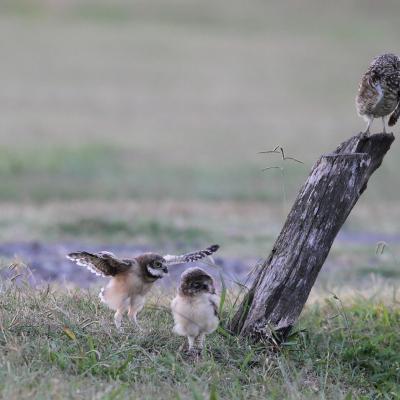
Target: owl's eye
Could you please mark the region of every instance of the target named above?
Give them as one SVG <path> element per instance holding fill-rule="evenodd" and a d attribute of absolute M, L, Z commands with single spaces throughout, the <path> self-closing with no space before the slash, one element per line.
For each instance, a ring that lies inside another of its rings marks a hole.
<path fill-rule="evenodd" d="M 157 268 L 162 268 L 163 265 L 161 261 L 155 261 L 153 264 L 154 267 Z"/>

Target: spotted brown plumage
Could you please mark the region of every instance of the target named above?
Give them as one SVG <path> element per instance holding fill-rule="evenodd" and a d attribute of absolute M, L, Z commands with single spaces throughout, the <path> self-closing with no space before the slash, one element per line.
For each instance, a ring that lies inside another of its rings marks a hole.
<path fill-rule="evenodd" d="M 393 126 L 397 121 L 400 114 L 399 106 L 400 96 L 400 59 L 396 54 L 387 53 L 374 58 L 366 72 L 363 76 L 360 83 L 357 97 L 356 98 L 356 106 L 358 114 L 367 120 L 367 128 L 365 133 L 369 134 L 370 127 L 374 118 L 382 117 L 383 125 L 383 132 L 386 133 L 385 121 L 385 117 L 392 114 L 389 119 L 389 126 Z"/>
<path fill-rule="evenodd" d="M 145 253 L 135 257 L 127 259 L 121 259 L 112 253 L 104 251 L 97 253 L 92 253 L 84 251 L 71 253 L 66 256 L 78 265 L 88 268 L 91 272 L 104 277 L 112 277 L 106 286 L 101 290 L 100 295 L 101 300 L 108 305 L 111 309 L 115 310 L 114 320 L 118 329 L 120 329 L 123 315 L 127 311 L 129 319 L 137 325 L 137 315 L 143 307 L 145 302 L 145 295 L 149 292 L 155 281 L 164 277 L 168 272 L 168 266 L 195 261 L 206 257 L 218 250 L 219 245 L 213 245 L 206 249 L 195 252 L 182 255 L 169 255 L 163 256 L 153 253 Z"/>

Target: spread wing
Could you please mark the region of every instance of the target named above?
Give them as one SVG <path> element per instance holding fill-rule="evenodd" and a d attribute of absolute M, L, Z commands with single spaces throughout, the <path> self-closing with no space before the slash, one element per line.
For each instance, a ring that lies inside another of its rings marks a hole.
<path fill-rule="evenodd" d="M 69 259 L 73 261 L 78 265 L 83 266 L 89 269 L 89 270 L 97 275 L 104 276 L 114 276 L 119 273 L 127 271 L 133 264 L 128 260 L 123 260 L 119 259 L 112 253 L 103 251 L 105 252 L 94 253 L 84 252 L 77 252 L 71 253 L 66 256 Z"/>
<path fill-rule="evenodd" d="M 204 258 L 210 256 L 214 253 L 219 249 L 219 245 L 213 245 L 203 250 L 198 251 L 177 256 L 173 255 L 167 255 L 163 256 L 168 266 L 169 265 L 180 264 L 185 263 L 194 262 Z"/>

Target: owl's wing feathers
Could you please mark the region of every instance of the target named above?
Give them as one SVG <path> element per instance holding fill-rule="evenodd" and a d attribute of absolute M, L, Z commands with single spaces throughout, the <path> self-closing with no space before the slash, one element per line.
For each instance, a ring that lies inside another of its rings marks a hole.
<path fill-rule="evenodd" d="M 394 126 L 397 122 L 400 116 L 400 73 L 398 72 L 392 76 L 391 77 L 391 83 L 390 81 L 391 86 L 395 89 L 397 89 L 397 93 L 398 101 L 397 105 L 395 109 L 392 113 L 389 118 L 388 125 L 390 126 Z"/>
<path fill-rule="evenodd" d="M 396 107 L 395 109 L 390 116 L 388 123 L 389 126 L 394 126 L 397 122 L 400 116 L 400 102 L 399 102 Z"/>
<path fill-rule="evenodd" d="M 83 251 L 84 252 L 76 252 L 68 254 L 67 258 L 73 261 L 78 265 L 83 266 L 89 269 L 89 270 L 97 275 L 104 276 L 114 276 L 119 273 L 124 272 L 131 268 L 132 264 L 129 260 L 123 260 L 119 259 L 112 253 L 104 251 L 97 253 L 91 253 Z"/>
<path fill-rule="evenodd" d="M 186 263 L 194 262 L 204 258 L 210 256 L 214 253 L 219 249 L 219 245 L 213 245 L 203 250 L 198 251 L 177 256 L 173 255 L 167 255 L 163 256 L 163 257 L 168 265 L 172 265 Z"/>
<path fill-rule="evenodd" d="M 217 303 L 215 299 L 214 298 L 210 298 L 210 302 L 212 306 L 214 311 L 214 315 L 219 318 L 219 308 Z"/>

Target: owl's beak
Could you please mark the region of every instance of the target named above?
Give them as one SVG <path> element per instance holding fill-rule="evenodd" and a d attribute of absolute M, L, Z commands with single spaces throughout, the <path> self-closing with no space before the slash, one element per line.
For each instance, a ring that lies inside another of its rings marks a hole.
<path fill-rule="evenodd" d="M 167 265 L 164 264 L 162 268 L 162 271 L 167 274 L 168 274 L 169 270 L 168 272 L 168 268 Z"/>

